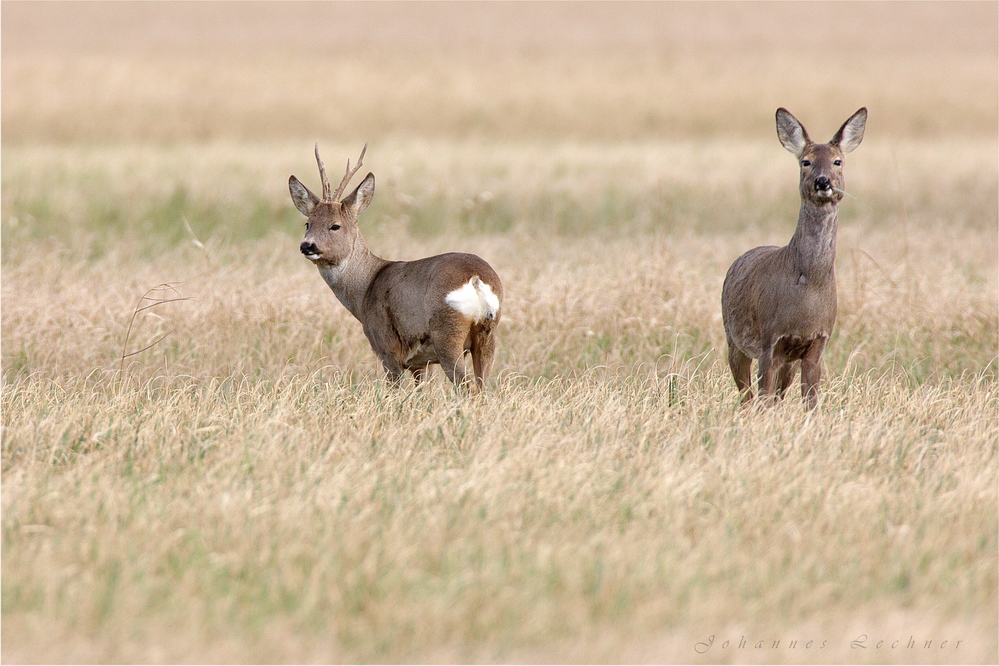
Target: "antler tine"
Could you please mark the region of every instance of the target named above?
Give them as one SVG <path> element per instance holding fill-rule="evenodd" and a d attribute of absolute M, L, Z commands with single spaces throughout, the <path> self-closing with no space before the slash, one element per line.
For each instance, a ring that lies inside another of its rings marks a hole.
<path fill-rule="evenodd" d="M 366 151 L 367 145 L 365 142 L 356 164 L 351 170 L 350 161 L 348 158 L 345 176 L 332 196 L 332 201 L 337 201 L 350 180 L 362 165 L 362 161 Z"/>
<path fill-rule="evenodd" d="M 315 145 L 315 153 L 322 182 L 323 194 L 322 202 L 332 202 L 333 198 L 330 196 L 331 188 L 330 183 L 326 175 L 323 161 L 320 156 L 317 142 Z"/>

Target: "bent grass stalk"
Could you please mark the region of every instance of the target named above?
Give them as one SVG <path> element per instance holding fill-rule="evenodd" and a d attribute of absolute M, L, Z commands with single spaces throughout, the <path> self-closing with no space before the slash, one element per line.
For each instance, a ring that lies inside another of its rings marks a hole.
<path fill-rule="evenodd" d="M 127 327 L 122 347 L 119 370 L 119 390 L 123 385 L 125 360 L 142 353 L 157 345 L 170 335 L 171 331 L 165 333 L 151 343 L 137 350 L 131 352 L 127 351 L 129 339 L 136 319 L 139 313 L 170 303 L 182 301 L 193 300 L 189 297 L 182 296 L 176 287 L 176 283 L 161 283 L 146 291 L 139 300 L 134 308 Z M 174 294 L 174 297 L 162 298 L 151 297 L 150 293 L 168 291 Z M 153 301 L 146 305 L 142 305 L 144 301 Z"/>

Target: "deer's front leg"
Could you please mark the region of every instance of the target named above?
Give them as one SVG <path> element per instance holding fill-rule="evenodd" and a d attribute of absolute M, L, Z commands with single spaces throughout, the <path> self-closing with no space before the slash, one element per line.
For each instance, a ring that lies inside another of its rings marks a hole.
<path fill-rule="evenodd" d="M 399 361 L 389 354 L 380 352 L 378 354 L 386 374 L 387 379 L 395 386 L 401 385 L 401 379 L 404 372 L 404 368 Z"/>
<path fill-rule="evenodd" d="M 801 375 L 802 397 L 806 404 L 806 409 L 814 409 L 817 403 L 818 387 L 821 377 L 821 356 L 828 340 L 827 336 L 820 336 L 813 341 L 801 361 L 802 366 Z"/>
<path fill-rule="evenodd" d="M 778 373 L 784 364 L 784 359 L 775 354 L 775 345 L 770 339 L 765 339 L 761 346 L 761 352 L 758 362 L 758 396 L 764 403 L 768 404 L 776 401 L 776 382 Z"/>
<path fill-rule="evenodd" d="M 434 368 L 431 364 L 423 367 L 413 369 L 412 372 L 414 379 L 415 385 L 418 386 L 425 381 L 431 378 L 433 373 Z"/>

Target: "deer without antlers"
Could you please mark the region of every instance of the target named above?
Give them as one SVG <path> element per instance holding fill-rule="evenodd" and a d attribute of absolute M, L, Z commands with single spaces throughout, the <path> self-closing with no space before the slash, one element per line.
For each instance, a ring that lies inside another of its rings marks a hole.
<path fill-rule="evenodd" d="M 391 381 L 398 385 L 405 371 L 411 371 L 417 384 L 428 378 L 435 363 L 441 365 L 449 379 L 457 386 L 476 391 L 484 389 L 495 354 L 495 329 L 499 321 L 503 292 L 500 278 L 487 262 L 474 254 L 448 253 L 411 261 L 388 261 L 371 253 L 358 228 L 358 219 L 372 199 L 376 182 L 370 172 L 352 193 L 340 200 L 340 196 L 362 164 L 366 144 L 353 168 L 348 160 L 345 175 L 335 192 L 331 190 L 317 144 L 315 152 L 324 194 L 321 200 L 292 175 L 289 180 L 289 189 L 296 208 L 307 218 L 306 231 L 299 250 L 314 264 L 339 301 L 362 323 L 365 335 Z M 474 380 L 466 373 L 464 357 L 469 352 L 473 362 Z"/>
<path fill-rule="evenodd" d="M 834 267 L 838 208 L 844 193 L 843 158 L 862 142 L 868 111 L 862 107 L 848 119 L 827 144 L 813 144 L 801 123 L 783 107 L 776 111 L 777 134 L 782 145 L 799 159 L 801 204 L 796 230 L 789 244 L 783 247 L 768 246 L 753 248 L 738 258 L 726 273 L 722 293 L 722 308 L 730 368 L 745 404 L 752 398 L 751 361 L 758 358 L 758 390 L 761 397 L 781 397 L 792 381 L 796 364 L 800 360 L 802 395 L 808 408 L 815 408 L 821 371 L 821 356 L 835 323 L 837 306 L 836 284 Z"/>

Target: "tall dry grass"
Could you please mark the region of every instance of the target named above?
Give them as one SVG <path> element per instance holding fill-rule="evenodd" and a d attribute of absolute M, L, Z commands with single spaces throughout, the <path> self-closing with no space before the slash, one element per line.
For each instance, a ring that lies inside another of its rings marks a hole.
<path fill-rule="evenodd" d="M 142 5 L 3 4 L 2 338 L 2 660 L 8 662 L 630 661 L 635 662 L 996 662 L 997 656 L 997 173 L 993 5 L 310 5 L 225 5 Z M 288 174 L 316 182 L 310 143 L 319 138 L 331 164 L 366 140 L 378 190 L 361 223 L 373 251 L 394 259 L 457 249 L 478 252 L 499 270 L 507 293 L 494 381 L 486 396 L 462 399 L 439 377 L 421 390 L 389 390 L 356 323 L 297 252 L 301 221 L 285 193 Z M 725 269 L 742 250 L 789 239 L 797 208 L 794 161 L 779 147 L 772 125 L 773 107 L 787 105 L 823 140 L 861 103 L 872 107 L 867 139 L 850 157 L 838 245 L 839 320 L 825 357 L 820 409 L 808 414 L 795 399 L 773 410 L 741 411 L 726 365 L 719 299 Z M 127 329 L 142 293 L 164 282 L 186 298 L 144 310 Z M 312 93 L 300 87 L 326 73 L 339 77 Z M 345 105 L 337 83 L 366 91 Z M 829 26 L 843 14 L 852 30 Z M 818 31 L 787 31 L 804 21 Z"/>

